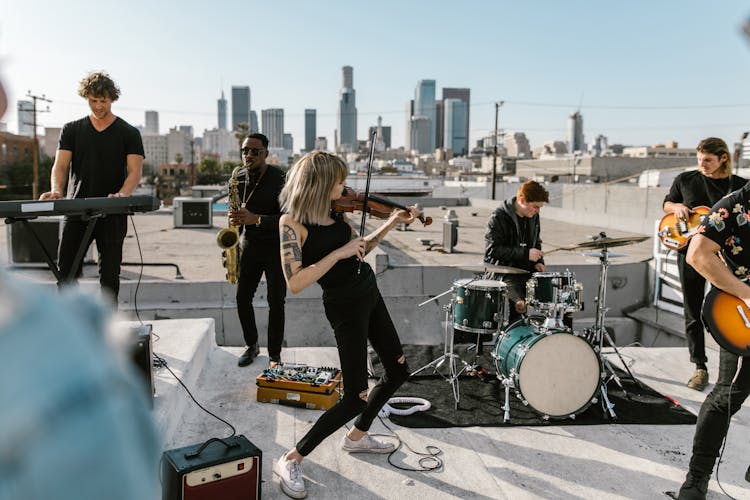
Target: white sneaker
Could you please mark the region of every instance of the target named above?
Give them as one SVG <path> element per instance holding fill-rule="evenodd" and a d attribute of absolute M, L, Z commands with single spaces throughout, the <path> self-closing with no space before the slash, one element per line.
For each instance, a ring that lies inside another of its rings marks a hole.
<path fill-rule="evenodd" d="M 307 494 L 300 464 L 294 460 L 287 460 L 283 455 L 274 465 L 273 472 L 280 477 L 280 486 L 282 491 L 290 497 L 297 499 L 305 498 Z"/>
<path fill-rule="evenodd" d="M 365 434 L 360 440 L 354 441 L 345 435 L 342 444 L 342 449 L 351 453 L 359 452 L 376 453 L 390 453 L 396 449 L 395 444 L 380 441 L 367 434 Z"/>

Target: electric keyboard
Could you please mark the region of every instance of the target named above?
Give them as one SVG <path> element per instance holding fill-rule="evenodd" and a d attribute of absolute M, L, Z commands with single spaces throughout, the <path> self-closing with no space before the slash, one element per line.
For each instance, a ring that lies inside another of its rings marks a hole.
<path fill-rule="evenodd" d="M 157 210 L 161 203 L 156 197 L 145 195 L 137 195 L 126 197 L 115 197 L 109 198 L 105 197 L 46 200 L 38 201 L 30 200 L 8 201 L 0 201 L 0 218 L 21 218 L 28 219 L 40 216 L 55 215 L 73 216 L 117 214 L 131 214 L 137 212 L 148 212 Z"/>

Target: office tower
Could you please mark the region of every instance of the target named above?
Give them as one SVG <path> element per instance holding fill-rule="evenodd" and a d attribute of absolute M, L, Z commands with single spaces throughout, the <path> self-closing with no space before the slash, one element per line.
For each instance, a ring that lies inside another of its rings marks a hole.
<path fill-rule="evenodd" d="M 571 154 L 577 151 L 584 152 L 587 150 L 584 142 L 583 125 L 583 118 L 579 111 L 577 111 L 568 117 L 566 142 L 568 143 L 568 149 Z"/>
<path fill-rule="evenodd" d="M 18 129 L 19 135 L 33 137 L 34 133 L 33 125 L 34 121 L 33 103 L 31 101 L 19 100 L 17 103 Z"/>
<path fill-rule="evenodd" d="M 261 132 L 269 139 L 269 148 L 283 148 L 284 134 L 284 110 L 280 108 L 272 108 L 270 109 L 265 109 L 261 111 L 261 117 L 262 121 L 261 126 Z"/>
<path fill-rule="evenodd" d="M 465 134 L 466 132 L 465 127 L 467 111 L 467 106 L 463 101 L 454 98 L 444 99 L 444 132 L 443 147 L 452 151 L 455 156 L 459 156 L 466 155 L 468 151 L 468 139 Z"/>
<path fill-rule="evenodd" d="M 173 163 L 190 164 L 193 160 L 191 143 L 192 139 L 192 127 L 180 126 L 179 128 L 175 127 L 170 129 L 167 135 L 167 163 Z"/>
<path fill-rule="evenodd" d="M 353 68 L 345 65 L 342 69 L 342 86 L 340 90 L 340 94 L 338 112 L 338 147 L 341 151 L 350 152 L 356 151 L 358 147 L 357 138 L 357 119 L 356 96 L 353 86 Z"/>
<path fill-rule="evenodd" d="M 249 133 L 256 133 L 260 132 L 260 128 L 258 122 L 257 113 L 253 110 L 250 111 L 250 116 Z"/>
<path fill-rule="evenodd" d="M 288 133 L 284 133 L 283 136 L 283 149 L 290 151 L 293 151 L 293 139 L 292 134 Z"/>
<path fill-rule="evenodd" d="M 439 149 L 444 147 L 444 105 L 442 100 L 436 100 L 435 105 L 435 117 L 436 123 L 435 130 L 436 134 L 435 139 L 435 148 Z"/>
<path fill-rule="evenodd" d="M 317 137 L 315 143 L 315 150 L 327 151 L 328 149 L 328 145 L 326 137 Z"/>
<path fill-rule="evenodd" d="M 149 110 L 145 112 L 145 126 L 143 131 L 144 135 L 159 135 L 159 116 L 158 111 Z"/>
<path fill-rule="evenodd" d="M 470 88 L 442 88 L 442 96 L 443 100 L 448 99 L 458 99 L 466 104 L 466 117 L 465 130 L 464 134 L 467 140 L 467 146 L 469 139 L 470 115 Z"/>
<path fill-rule="evenodd" d="M 608 152 L 609 148 L 608 143 L 608 138 L 602 134 L 598 134 L 593 140 L 591 146 L 591 154 L 598 157 Z"/>
<path fill-rule="evenodd" d="M 222 130 L 226 130 L 227 126 L 227 102 L 225 98 L 223 89 L 221 93 L 221 99 L 217 100 L 218 122 L 218 129 Z"/>
<path fill-rule="evenodd" d="M 179 126 L 179 131 L 185 134 L 189 139 L 193 139 L 194 135 L 193 130 L 193 126 L 190 126 L 183 125 Z"/>
<path fill-rule="evenodd" d="M 232 100 L 231 104 L 232 108 L 232 129 L 236 131 L 240 123 L 244 123 L 250 126 L 250 113 L 251 105 L 250 90 L 249 86 L 232 86 Z"/>
<path fill-rule="evenodd" d="M 412 116 L 410 126 L 410 140 L 411 150 L 421 154 L 432 152 L 431 145 L 433 141 L 431 125 L 431 121 L 428 117 L 422 116 Z"/>
<path fill-rule="evenodd" d="M 507 156 L 519 158 L 531 158 L 532 156 L 530 144 L 524 132 L 520 132 L 506 131 L 503 138 L 503 144 Z"/>
<path fill-rule="evenodd" d="M 406 115 L 405 131 L 405 150 L 410 151 L 413 149 L 411 143 L 411 119 L 414 113 L 414 100 L 409 100 L 406 104 L 406 110 L 405 117 Z"/>
<path fill-rule="evenodd" d="M 315 142 L 317 130 L 316 129 L 316 109 L 305 109 L 305 141 L 304 152 L 308 152 L 315 149 Z"/>
<path fill-rule="evenodd" d="M 417 141 L 421 147 L 415 148 L 412 143 L 412 149 L 416 149 L 420 153 L 430 153 L 434 152 L 435 146 L 435 138 L 437 125 L 436 120 L 435 90 L 436 86 L 435 80 L 427 79 L 418 81 L 415 91 L 414 108 L 414 117 L 423 117 L 427 119 L 429 123 L 428 129 L 425 133 L 424 127 L 420 125 L 420 134 L 427 134 L 427 137 L 418 136 Z M 411 136 L 415 137 L 413 131 Z"/>
<path fill-rule="evenodd" d="M 204 130 L 203 137 L 203 141 L 202 154 L 214 157 L 220 161 L 225 161 L 233 159 L 237 160 L 238 143 L 233 133 L 225 129 Z"/>

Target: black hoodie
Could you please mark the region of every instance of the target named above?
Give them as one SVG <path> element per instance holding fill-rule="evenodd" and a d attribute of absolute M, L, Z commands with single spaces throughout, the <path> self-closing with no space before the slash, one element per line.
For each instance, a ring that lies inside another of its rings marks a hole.
<path fill-rule="evenodd" d="M 494 211 L 488 222 L 488 229 L 485 235 L 485 247 L 484 262 L 493 264 L 517 267 L 533 273 L 535 263 L 544 263 L 543 259 L 536 262 L 529 262 L 529 248 L 541 249 L 540 228 L 539 215 L 537 214 L 530 218 L 520 217 L 516 214 L 515 207 L 516 197 L 507 200 Z"/>

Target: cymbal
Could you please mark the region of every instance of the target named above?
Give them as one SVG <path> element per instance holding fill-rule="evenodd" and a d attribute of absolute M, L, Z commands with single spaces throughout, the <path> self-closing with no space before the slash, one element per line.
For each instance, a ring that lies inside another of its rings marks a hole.
<path fill-rule="evenodd" d="M 579 243 L 567 248 L 568 250 L 591 249 L 597 249 L 621 246 L 629 245 L 642 242 L 648 239 L 648 236 L 638 236 L 634 237 L 630 237 L 612 238 L 606 237 Z"/>
<path fill-rule="evenodd" d="M 589 251 L 587 252 L 582 252 L 581 254 L 588 257 L 593 257 L 600 258 L 604 255 L 602 251 Z M 607 252 L 607 258 L 627 257 L 627 255 L 625 254 L 611 252 Z"/>
<path fill-rule="evenodd" d="M 530 272 L 523 269 L 507 266 L 503 266 L 487 264 L 483 264 L 481 265 L 465 265 L 457 266 L 459 269 L 474 272 L 487 272 L 503 274 L 525 274 Z"/>

